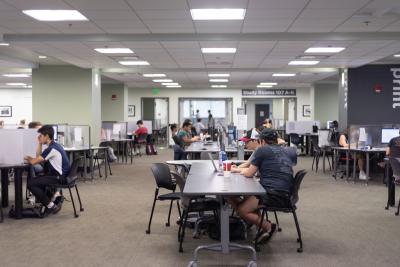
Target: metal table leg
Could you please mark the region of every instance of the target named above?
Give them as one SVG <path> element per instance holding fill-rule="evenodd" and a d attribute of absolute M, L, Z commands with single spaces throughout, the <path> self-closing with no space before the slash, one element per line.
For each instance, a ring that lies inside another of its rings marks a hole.
<path fill-rule="evenodd" d="M 8 193 L 8 186 L 9 182 L 8 179 L 8 175 L 9 169 L 8 168 L 5 168 L 1 169 L 1 188 L 2 204 L 1 202 L 2 207 L 8 207 L 8 201 L 9 200 Z"/>
<path fill-rule="evenodd" d="M 22 181 L 22 177 L 23 169 L 21 168 L 16 168 L 14 169 L 15 173 L 14 179 L 15 195 L 15 218 L 18 219 L 22 219 L 23 201 L 23 195 L 22 191 L 23 191 Z"/>

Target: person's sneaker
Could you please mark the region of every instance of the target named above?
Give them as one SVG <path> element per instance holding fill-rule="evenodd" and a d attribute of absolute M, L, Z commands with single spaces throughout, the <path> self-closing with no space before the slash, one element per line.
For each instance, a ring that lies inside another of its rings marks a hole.
<path fill-rule="evenodd" d="M 29 196 L 29 197 L 27 201 L 29 205 L 30 203 L 31 206 L 35 206 L 35 202 L 36 204 L 35 200 L 35 196 L 33 195 Z"/>
<path fill-rule="evenodd" d="M 270 230 L 262 233 L 257 239 L 257 244 L 263 244 L 267 242 L 271 239 L 273 235 L 276 230 L 276 224 L 272 223 L 271 226 Z"/>
<path fill-rule="evenodd" d="M 362 180 L 367 180 L 367 176 L 366 176 L 365 172 L 360 172 L 359 175 L 359 179 Z"/>
<path fill-rule="evenodd" d="M 400 178 L 398 178 L 394 180 L 394 182 L 396 185 L 400 185 Z"/>
<path fill-rule="evenodd" d="M 54 203 L 53 207 L 49 208 L 46 208 L 44 212 L 44 217 L 46 217 L 51 214 L 56 214 L 61 210 L 61 206 L 59 206 L 55 204 Z"/>
<path fill-rule="evenodd" d="M 61 196 L 56 197 L 55 202 L 54 200 L 54 204 L 59 205 L 57 206 L 62 206 L 63 203 L 65 199 L 64 196 L 61 195 Z"/>

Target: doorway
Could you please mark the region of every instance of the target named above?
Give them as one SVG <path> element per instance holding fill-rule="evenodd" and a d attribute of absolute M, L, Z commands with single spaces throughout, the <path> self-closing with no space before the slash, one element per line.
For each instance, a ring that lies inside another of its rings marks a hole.
<path fill-rule="evenodd" d="M 168 132 L 169 110 L 169 98 L 141 98 L 142 114 L 142 119 L 145 121 L 152 121 L 152 133 L 154 141 L 158 148 L 162 149 L 168 147 L 169 134 Z"/>
<path fill-rule="evenodd" d="M 255 104 L 255 127 L 258 127 L 262 125 L 265 119 L 269 118 L 270 110 L 270 105 L 268 104 Z"/>

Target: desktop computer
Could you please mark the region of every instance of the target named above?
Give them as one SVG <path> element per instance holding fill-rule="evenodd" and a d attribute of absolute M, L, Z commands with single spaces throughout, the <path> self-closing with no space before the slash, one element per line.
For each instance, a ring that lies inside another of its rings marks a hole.
<path fill-rule="evenodd" d="M 381 131 L 381 143 L 384 144 L 388 144 L 392 138 L 396 137 L 400 135 L 399 133 L 399 129 L 393 128 L 382 128 Z"/>

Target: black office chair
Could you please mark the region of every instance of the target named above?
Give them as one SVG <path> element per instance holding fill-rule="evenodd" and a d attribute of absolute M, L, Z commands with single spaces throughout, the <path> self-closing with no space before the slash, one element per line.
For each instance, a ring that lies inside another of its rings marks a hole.
<path fill-rule="evenodd" d="M 146 147 L 147 143 L 147 140 L 148 134 L 147 134 L 143 133 L 145 134 L 140 134 L 137 138 L 137 142 L 136 147 L 138 150 L 138 155 L 141 156 L 142 156 L 141 149 L 142 146 Z"/>
<path fill-rule="evenodd" d="M 292 213 L 296 227 L 297 232 L 298 236 L 297 241 L 300 245 L 296 252 L 300 252 L 299 253 L 303 252 L 303 244 L 301 236 L 301 232 L 296 212 L 297 207 L 296 205 L 299 199 L 298 190 L 299 192 L 300 185 L 303 179 L 307 172 L 304 170 L 300 170 L 295 174 L 293 188 L 291 193 L 288 197 L 288 201 L 287 206 L 277 207 L 269 206 L 268 203 L 263 203 L 259 208 L 262 212 L 262 219 L 259 225 L 255 240 L 255 248 L 257 251 L 259 250 L 257 240 L 261 233 L 261 226 L 264 220 L 264 216 L 268 221 L 268 216 L 267 212 L 274 212 L 275 217 L 278 230 L 279 231 L 283 230 L 279 226 L 278 216 L 276 212 Z"/>
<path fill-rule="evenodd" d="M 108 155 L 107 151 L 102 149 L 101 150 L 97 150 L 99 151 L 93 156 L 94 162 L 94 169 L 96 166 L 96 162 L 97 164 L 99 175 L 99 177 L 102 177 L 101 172 L 100 164 L 100 160 L 104 160 L 103 161 L 105 165 L 106 158 Z M 111 146 L 111 143 L 108 141 L 104 141 L 106 142 L 101 142 L 99 145 L 99 147 L 107 147 Z M 112 173 L 110 163 L 108 159 L 107 161 L 109 172 L 109 174 L 112 175 Z"/>
<path fill-rule="evenodd" d="M 0 223 L 2 223 L 4 221 L 4 217 L 2 205 L 2 197 L 0 194 Z M 0 192 L 1 194 L 1 190 Z"/>
<path fill-rule="evenodd" d="M 393 177 L 395 178 L 399 178 L 400 176 L 400 160 L 396 158 L 390 158 L 389 161 L 391 167 L 393 172 Z M 396 216 L 399 216 L 400 206 L 400 197 L 399 200 L 397 208 L 397 211 L 395 213 Z"/>
<path fill-rule="evenodd" d="M 318 136 L 312 136 L 311 139 L 312 152 L 313 154 L 312 171 L 314 168 L 314 164 L 315 166 L 315 171 L 317 174 L 318 170 L 320 157 L 323 155 L 323 151 L 320 146 L 319 148 L 318 141 Z M 327 155 L 326 159 L 327 158 L 330 169 L 331 169 L 331 164 L 329 158 L 330 153 L 326 153 Z"/>
<path fill-rule="evenodd" d="M 161 163 L 155 163 L 151 165 L 151 170 L 155 179 L 157 185 L 155 191 L 150 217 L 147 230 L 146 229 L 146 234 L 150 234 L 150 229 L 154 211 L 155 205 L 157 200 L 162 201 L 170 201 L 170 204 L 166 226 L 169 227 L 170 225 L 170 218 L 173 202 L 176 201 L 178 209 L 179 215 L 181 217 L 181 212 L 179 202 L 181 195 L 179 192 L 175 192 L 176 187 L 176 183 L 173 179 L 171 172 L 167 164 Z M 163 195 L 159 195 L 159 190 L 162 188 L 166 189 L 173 192 L 171 192 Z"/>
<path fill-rule="evenodd" d="M 201 196 L 192 198 L 190 197 L 186 197 L 182 196 L 181 201 L 183 210 L 179 228 L 178 233 L 179 248 L 179 252 L 183 252 L 182 244 L 184 239 L 189 213 L 201 213 L 209 211 L 213 211 L 213 216 L 212 220 L 218 224 L 219 220 L 218 215 L 218 210 L 220 206 L 219 202 L 214 198 L 208 198 Z M 182 193 L 184 188 L 186 180 L 181 176 L 176 173 L 172 173 L 172 174 L 176 181 Z M 196 221 L 195 229 L 198 229 L 197 227 L 201 222 L 209 219 L 209 217 L 200 216 Z M 197 230 L 195 230 L 194 237 L 198 236 Z"/>
<path fill-rule="evenodd" d="M 55 189 L 63 189 L 68 188 L 70 196 L 74 211 L 74 215 L 75 217 L 79 217 L 78 213 L 77 215 L 74 199 L 72 193 L 71 188 L 75 188 L 79 203 L 81 212 L 84 211 L 78 189 L 77 182 L 78 175 L 77 174 L 78 170 L 78 166 L 82 163 L 83 157 L 80 157 L 73 160 L 71 167 L 70 172 L 66 178 L 65 179 L 65 184 L 50 184 L 49 183 L 48 188 Z"/>

